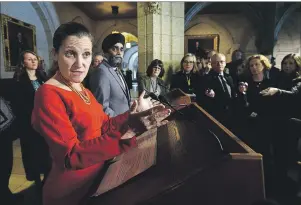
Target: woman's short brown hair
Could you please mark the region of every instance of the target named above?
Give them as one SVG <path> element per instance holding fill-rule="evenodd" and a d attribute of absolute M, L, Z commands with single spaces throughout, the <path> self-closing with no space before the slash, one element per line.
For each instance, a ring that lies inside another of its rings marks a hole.
<path fill-rule="evenodd" d="M 148 67 L 146 72 L 147 76 L 151 77 L 150 76 L 152 75 L 153 71 L 153 67 L 159 66 L 161 69 L 161 71 L 158 77 L 162 78 L 164 75 L 165 71 L 164 66 L 162 61 L 158 59 L 154 59 L 150 64 Z"/>

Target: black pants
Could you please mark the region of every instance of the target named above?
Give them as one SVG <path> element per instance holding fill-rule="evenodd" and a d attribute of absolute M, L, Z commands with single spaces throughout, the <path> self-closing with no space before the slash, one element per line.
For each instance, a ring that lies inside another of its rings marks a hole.
<path fill-rule="evenodd" d="M 21 147 L 22 155 L 22 159 L 26 175 L 27 180 L 29 181 L 33 181 L 40 182 L 40 174 L 43 174 L 47 176 L 50 170 L 51 166 L 51 160 L 48 146 L 43 137 L 41 136 L 30 127 L 28 128 L 30 129 L 24 129 L 23 134 L 20 138 Z"/>

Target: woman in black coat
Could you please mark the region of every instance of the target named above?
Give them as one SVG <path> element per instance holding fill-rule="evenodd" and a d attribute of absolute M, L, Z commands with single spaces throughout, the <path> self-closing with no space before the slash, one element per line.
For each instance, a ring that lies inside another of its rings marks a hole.
<path fill-rule="evenodd" d="M 185 54 L 181 61 L 181 70 L 174 74 L 171 79 L 171 84 L 170 88 L 171 90 L 177 88 L 181 89 L 184 92 L 188 94 L 196 94 L 197 90 L 198 90 L 199 82 L 200 79 L 198 67 L 196 63 L 196 57 L 194 54 L 188 53 L 186 54 Z"/>
<path fill-rule="evenodd" d="M 298 77 L 301 66 L 301 57 L 295 55 L 290 54 L 285 57 L 282 62 L 282 70 L 286 71 L 288 75 L 278 84 L 279 88 L 270 87 L 260 92 L 261 96 L 274 96 L 272 97 L 264 97 L 273 99 L 275 104 L 277 104 L 279 108 L 277 111 L 278 117 L 278 124 L 275 125 L 273 129 L 274 135 L 274 149 L 276 169 L 280 176 L 287 178 L 287 174 L 288 170 L 291 166 L 294 167 L 299 157 L 298 154 L 298 150 L 297 146 L 301 131 L 300 127 L 301 117 L 300 105 L 301 103 L 301 77 Z M 287 72 L 289 70 L 292 72 Z"/>
<path fill-rule="evenodd" d="M 42 69 L 38 69 L 38 56 L 34 52 L 30 51 L 25 51 L 20 54 L 18 66 L 14 74 L 14 78 L 16 86 L 16 104 L 17 102 L 16 118 L 18 126 L 18 135 L 20 139 L 23 163 L 26 175 L 27 180 L 31 181 L 35 181 L 37 184 L 41 184 L 40 174 L 44 174 L 44 177 L 46 177 L 50 168 L 50 158 L 47 145 L 43 137 L 38 134 L 31 126 L 31 114 L 33 109 L 34 103 L 34 99 L 35 91 L 47 80 L 46 74 Z"/>

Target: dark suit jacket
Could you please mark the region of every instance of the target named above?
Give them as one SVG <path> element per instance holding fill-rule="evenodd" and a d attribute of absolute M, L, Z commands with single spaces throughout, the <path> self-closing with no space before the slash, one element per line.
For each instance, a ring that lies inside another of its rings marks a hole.
<path fill-rule="evenodd" d="M 231 90 L 231 97 L 228 96 L 224 91 L 221 83 L 217 73 L 213 70 L 211 70 L 204 78 L 204 85 L 205 89 L 210 89 L 214 90 L 215 94 L 215 98 L 206 97 L 206 107 L 213 115 L 218 116 L 232 114 L 236 98 L 237 98 L 237 89 L 233 82 L 232 78 L 229 74 L 225 73 L 224 74 L 224 78 L 225 78 L 228 85 L 230 86 Z"/>
<path fill-rule="evenodd" d="M 171 83 L 170 90 L 175 89 L 173 88 L 178 88 L 180 89 L 184 92 L 190 94 L 195 93 L 197 89 L 199 76 L 198 73 L 191 73 L 191 77 L 190 84 L 191 82 L 190 86 L 188 85 L 185 73 L 181 70 L 174 74 L 171 79 Z"/>

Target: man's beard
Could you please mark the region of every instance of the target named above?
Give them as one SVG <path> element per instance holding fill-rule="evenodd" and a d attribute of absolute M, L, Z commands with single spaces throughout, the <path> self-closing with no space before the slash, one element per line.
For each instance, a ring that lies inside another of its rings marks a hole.
<path fill-rule="evenodd" d="M 122 63 L 123 58 L 119 55 L 115 55 L 117 56 L 110 56 L 109 60 L 109 64 L 113 67 L 120 67 Z"/>

